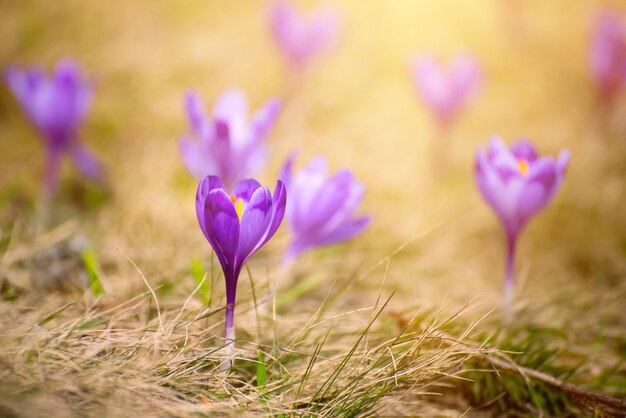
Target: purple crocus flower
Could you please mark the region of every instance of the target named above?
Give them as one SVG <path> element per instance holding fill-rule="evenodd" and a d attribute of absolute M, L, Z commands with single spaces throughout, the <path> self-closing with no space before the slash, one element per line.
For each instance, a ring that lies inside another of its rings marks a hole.
<path fill-rule="evenodd" d="M 271 29 L 276 42 L 290 63 L 294 68 L 301 69 L 305 67 L 317 56 L 331 47 L 337 39 L 339 32 L 339 15 L 336 10 L 328 8 L 319 8 L 306 15 L 302 14 L 292 5 L 283 1 L 276 1 L 270 7 L 269 13 Z"/>
<path fill-rule="evenodd" d="M 287 212 L 287 221 L 292 233 L 292 240 L 285 256 L 285 261 L 290 261 L 305 250 L 337 243 L 347 240 L 360 233 L 370 224 L 370 216 L 355 217 L 355 213 L 362 200 L 365 190 L 364 186 L 355 180 L 352 173 L 348 170 L 344 169 L 329 177 L 327 173 L 327 163 L 323 157 L 316 157 L 301 171 L 291 180 L 295 155 L 289 158 L 283 168 L 280 177 L 286 183 L 290 196 Z"/>
<path fill-rule="evenodd" d="M 590 52 L 590 67 L 600 92 L 602 98 L 609 102 L 615 95 L 626 83 L 626 16 L 620 16 L 616 11 L 605 10 L 598 17 L 595 25 Z"/>
<path fill-rule="evenodd" d="M 183 160 L 189 172 L 199 180 L 203 179 L 206 175 L 217 175 L 223 180 L 227 187 L 232 188 L 237 181 L 253 174 L 266 163 L 266 149 L 264 141 L 276 120 L 281 108 L 280 101 L 274 98 L 270 100 L 248 120 L 248 107 L 245 95 L 239 90 L 229 90 L 222 94 L 215 105 L 212 118 L 208 117 L 197 94 L 189 91 L 186 96 L 185 104 L 190 126 L 194 137 L 183 137 L 180 141 L 180 148 Z"/>
<path fill-rule="evenodd" d="M 278 180 L 273 196 L 268 188 L 260 185 L 255 179 L 239 180 L 230 194 L 217 176 L 206 176 L 199 184 L 196 197 L 196 210 L 198 221 L 203 233 L 215 252 L 222 267 L 226 284 L 226 312 L 225 333 L 226 343 L 235 339 L 234 313 L 237 283 L 242 268 L 246 261 L 267 242 L 272 238 L 282 221 L 285 212 L 286 200 L 286 191 L 282 181 Z"/>
<path fill-rule="evenodd" d="M 567 150 L 562 151 L 556 160 L 551 157 L 539 156 L 531 142 L 521 139 L 508 148 L 499 137 L 493 137 L 486 149 L 479 148 L 476 155 L 475 178 L 478 186 L 484 198 L 500 219 L 505 233 L 507 245 L 507 260 L 505 278 L 505 302 L 508 307 L 512 300 L 513 290 L 515 251 L 517 239 L 524 226 L 550 202 L 560 187 L 569 161 L 569 154 Z"/>
<path fill-rule="evenodd" d="M 99 160 L 79 141 L 78 130 L 91 104 L 92 94 L 91 88 L 77 64 L 70 60 L 64 60 L 58 63 L 53 74 L 48 78 L 40 68 L 24 69 L 10 66 L 5 73 L 5 81 L 20 105 L 23 111 L 42 136 L 47 154 L 47 161 L 44 185 L 44 193 L 47 199 L 54 197 L 58 188 L 60 169 L 63 154 L 68 154 L 78 169 L 89 178 L 100 181 L 103 179 L 104 170 Z"/>
<path fill-rule="evenodd" d="M 481 81 L 481 74 L 479 64 L 473 57 L 465 55 L 459 55 L 446 65 L 427 55 L 415 57 L 412 67 L 412 75 L 422 101 L 433 113 L 441 129 L 449 128 L 477 91 Z"/>

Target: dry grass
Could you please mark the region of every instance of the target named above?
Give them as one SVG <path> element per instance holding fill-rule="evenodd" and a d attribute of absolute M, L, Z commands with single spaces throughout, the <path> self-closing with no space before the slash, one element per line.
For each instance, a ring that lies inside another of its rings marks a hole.
<path fill-rule="evenodd" d="M 0 0 L 0 63 L 41 63 L 49 66 L 61 56 L 74 56 L 85 65 L 97 86 L 96 99 L 82 136 L 99 151 L 109 168 L 110 184 L 105 192 L 82 184 L 67 169 L 60 198 L 48 210 L 37 204 L 43 157 L 36 139 L 6 90 L 0 91 L 0 344 L 0 416 L 160 416 L 281 414 L 342 416 L 367 415 L 474 416 L 486 415 L 577 416 L 593 413 L 563 399 L 563 391 L 537 386 L 509 371 L 495 374 L 486 354 L 614 396 L 626 395 L 626 310 L 626 219 L 623 204 L 626 191 L 626 105 L 609 118 L 597 111 L 586 65 L 589 28 L 599 0 L 526 0 L 518 19 L 522 32 L 512 32 L 500 0 L 397 1 L 386 5 L 354 0 L 341 1 L 346 31 L 338 48 L 301 79 L 287 79 L 266 32 L 262 1 L 134 1 L 115 2 Z M 305 254 L 289 272 L 277 268 L 288 237 L 284 230 L 249 263 L 252 280 L 245 273 L 240 281 L 237 313 L 238 359 L 229 377 L 216 371 L 226 353 L 221 349 L 223 282 L 194 218 L 194 185 L 178 159 L 176 139 L 186 130 L 181 102 L 184 89 L 194 86 L 209 106 L 221 89 L 234 86 L 249 92 L 253 108 L 275 93 L 285 98 L 285 109 L 271 138 L 272 158 L 260 180 L 271 184 L 287 152 L 299 147 L 303 161 L 316 154 L 326 154 L 333 168 L 350 167 L 368 188 L 364 209 L 375 217 L 371 229 L 353 242 Z M 543 152 L 554 154 L 566 146 L 574 157 L 565 183 L 554 202 L 524 232 L 519 253 L 517 301 L 513 322 L 503 322 L 500 311 L 503 248 L 497 223 L 476 190 L 471 175 L 473 151 L 495 131 L 508 138 L 531 136 Z M 446 167 L 434 173 L 432 159 L 437 138 L 425 110 L 416 101 L 406 66 L 412 53 L 427 50 L 447 56 L 466 49 L 475 52 L 485 67 L 486 88 L 448 138 Z M 84 288 L 87 278 L 82 257 L 87 248 L 95 257 L 102 296 Z M 198 261 L 207 271 L 205 286 L 196 288 Z M 262 364 L 266 368 L 267 384 L 257 383 Z M 555 405 L 536 407 L 546 398 Z M 266 295 L 275 287 L 274 303 Z"/>
<path fill-rule="evenodd" d="M 243 301 L 239 314 L 246 318 L 255 310 L 256 322 L 237 342 L 234 365 L 228 374 L 220 371 L 220 364 L 230 356 L 220 337 L 222 307 L 203 308 L 193 301 L 193 292 L 181 306 L 164 306 L 153 299 L 151 290 L 123 302 L 104 297 L 94 300 L 89 294 L 58 307 L 66 298 L 49 298 L 43 307 L 34 296 L 20 297 L 19 302 L 2 302 L 3 332 L 0 359 L 2 366 L 0 411 L 9 416 L 139 415 L 194 416 L 198 414 L 234 415 L 239 412 L 316 416 L 341 415 L 373 415 L 381 413 L 393 402 L 396 409 L 404 398 L 408 403 L 429 405 L 429 389 L 432 384 L 455 377 L 468 359 L 483 351 L 452 341 L 438 330 L 451 320 L 437 315 L 413 318 L 423 326 L 421 333 L 399 328 L 384 312 L 389 300 L 350 311 L 330 306 L 333 289 L 315 312 L 287 312 L 283 315 L 269 314 L 262 306 L 250 307 L 249 301 Z M 268 376 L 267 383 L 259 384 L 260 372 Z"/>

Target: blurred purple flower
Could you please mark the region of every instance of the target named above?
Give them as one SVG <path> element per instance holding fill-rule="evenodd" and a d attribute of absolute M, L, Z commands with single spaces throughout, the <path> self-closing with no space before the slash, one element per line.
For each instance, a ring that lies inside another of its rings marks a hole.
<path fill-rule="evenodd" d="M 47 198 L 52 198 L 57 192 L 62 158 L 63 154 L 69 154 L 75 165 L 83 174 L 92 179 L 100 181 L 104 178 L 104 170 L 99 160 L 79 141 L 78 131 L 91 103 L 92 95 L 91 88 L 77 64 L 70 60 L 64 60 L 58 63 L 53 74 L 48 78 L 40 68 L 24 69 L 10 66 L 5 73 L 5 81 L 28 118 L 38 131 L 44 140 L 47 154 L 47 161 L 44 184 L 44 193 Z"/>
<path fill-rule="evenodd" d="M 322 157 L 315 158 L 301 171 L 292 179 L 292 171 L 295 155 L 291 155 L 283 167 L 280 177 L 285 183 L 290 196 L 287 208 L 287 221 L 292 233 L 292 240 L 285 256 L 286 261 L 292 260 L 302 252 L 309 249 L 334 244 L 347 240 L 360 233 L 370 224 L 370 216 L 355 217 L 354 213 L 358 208 L 362 200 L 365 190 L 364 186 L 355 180 L 352 173 L 348 170 L 341 170 L 332 176 L 328 177 L 326 160 Z"/>
<path fill-rule="evenodd" d="M 448 66 L 427 55 L 420 55 L 413 60 L 412 73 L 414 81 L 423 102 L 433 113 L 439 125 L 443 129 L 448 128 L 456 119 L 460 113 L 468 104 L 471 98 L 476 94 L 481 82 L 481 71 L 478 63 L 472 56 L 461 55 L 454 58 Z"/>
<path fill-rule="evenodd" d="M 226 309 L 225 337 L 227 343 L 234 339 L 234 313 L 237 282 L 242 268 L 246 261 L 267 242 L 272 238 L 282 221 L 285 212 L 286 200 L 286 191 L 282 181 L 278 180 L 273 197 L 268 187 L 262 187 L 254 178 L 238 181 L 230 195 L 219 178 L 215 176 L 206 176 L 199 184 L 196 197 L 196 213 L 201 230 L 212 247 L 222 267 L 225 279 L 227 304 Z"/>
<path fill-rule="evenodd" d="M 612 99 L 617 92 L 623 87 L 626 82 L 626 16 L 620 16 L 616 11 L 605 10 L 598 17 L 595 23 L 590 53 L 590 67 L 602 97 L 608 100 Z"/>
<path fill-rule="evenodd" d="M 271 99 L 248 120 L 248 107 L 245 95 L 238 90 L 228 90 L 221 95 L 214 107 L 212 119 L 208 117 L 197 94 L 193 92 L 188 92 L 185 99 L 186 110 L 193 137 L 183 137 L 180 141 L 180 148 L 183 160 L 189 172 L 199 180 L 208 175 L 217 175 L 223 180 L 227 187 L 232 188 L 237 181 L 253 174 L 266 163 L 266 149 L 264 141 L 274 124 L 282 107 L 278 99 Z"/>
<path fill-rule="evenodd" d="M 317 56 L 331 47 L 338 38 L 340 22 L 338 11 L 330 8 L 319 8 L 312 11 L 307 15 L 301 13 L 292 5 L 284 1 L 275 1 L 270 7 L 269 16 L 272 32 L 276 42 L 285 56 L 294 67 L 300 69 L 305 67 Z"/>
<path fill-rule="evenodd" d="M 517 238 L 525 225 L 550 202 L 560 187 L 569 161 L 569 154 L 567 150 L 562 151 L 556 160 L 551 157 L 540 157 L 531 142 L 524 139 L 518 141 L 508 148 L 499 137 L 493 137 L 486 149 L 480 148 L 476 153 L 475 178 L 478 186 L 484 198 L 500 219 L 505 233 L 507 244 L 507 262 L 505 278 L 505 301 L 509 306 L 512 299 L 514 272 L 515 250 Z"/>

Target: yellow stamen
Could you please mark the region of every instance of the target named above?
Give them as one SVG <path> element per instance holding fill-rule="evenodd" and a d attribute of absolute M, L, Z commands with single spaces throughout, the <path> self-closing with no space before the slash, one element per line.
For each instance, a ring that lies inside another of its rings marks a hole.
<path fill-rule="evenodd" d="M 234 206 L 239 220 L 241 220 L 242 214 L 243 204 L 242 200 L 234 196 L 230 196 L 231 202 L 232 202 Z"/>
<path fill-rule="evenodd" d="M 523 175 L 526 175 L 528 172 L 529 167 L 527 162 L 525 160 L 521 159 L 519 159 L 518 162 L 518 166 L 520 170 Z"/>

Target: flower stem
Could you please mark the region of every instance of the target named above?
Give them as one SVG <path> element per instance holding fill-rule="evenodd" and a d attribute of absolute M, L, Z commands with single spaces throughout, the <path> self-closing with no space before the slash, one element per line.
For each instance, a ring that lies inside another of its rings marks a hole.
<path fill-rule="evenodd" d="M 227 372 L 234 363 L 233 357 L 235 345 L 235 334 L 234 317 L 237 281 L 238 281 L 239 271 L 232 272 L 232 274 L 228 274 L 228 271 L 225 271 L 226 283 L 226 302 L 227 302 L 225 314 L 225 330 L 224 339 L 225 359 L 220 366 L 220 371 Z"/>
<path fill-rule="evenodd" d="M 235 338 L 234 317 L 234 307 L 235 309 L 234 303 L 227 303 L 225 317 L 225 345 L 232 343 L 234 343 Z"/>
<path fill-rule="evenodd" d="M 515 262 L 515 258 L 517 238 L 515 234 L 507 234 L 506 235 L 507 246 L 506 251 L 506 262 L 504 284 L 504 307 L 507 318 L 510 319 L 514 296 L 514 284 Z"/>
<path fill-rule="evenodd" d="M 44 185 L 44 200 L 49 203 L 54 197 L 58 189 L 61 164 L 61 153 L 57 150 L 50 149 L 52 150 L 48 150 L 45 170 Z"/>

